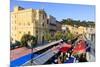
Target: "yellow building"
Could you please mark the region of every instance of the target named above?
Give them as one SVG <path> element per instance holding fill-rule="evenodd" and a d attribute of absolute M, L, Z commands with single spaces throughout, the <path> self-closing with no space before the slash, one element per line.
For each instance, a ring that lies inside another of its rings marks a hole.
<path fill-rule="evenodd" d="M 87 32 L 86 27 L 83 26 L 79 26 L 77 30 L 78 34 L 83 34 Z"/>
<path fill-rule="evenodd" d="M 69 25 L 62 25 L 62 28 L 66 28 L 64 30 L 68 31 L 68 30 L 72 33 L 74 33 L 75 29 L 73 26 Z"/>
<path fill-rule="evenodd" d="M 62 25 L 62 27 L 64 27 L 70 31 L 71 33 L 76 34 L 83 34 L 87 32 L 86 27 L 82 26 L 76 27 L 77 26 L 67 25 Z"/>
<path fill-rule="evenodd" d="M 30 34 L 35 36 L 38 37 L 38 43 L 41 43 L 43 39 L 44 34 L 47 29 L 47 16 L 44 10 L 39 10 L 29 9 L 25 9 L 21 7 L 18 6 L 17 5 L 11 13 L 11 37 L 13 40 L 17 40 L 20 41 L 21 37 L 25 34 L 30 33 Z"/>

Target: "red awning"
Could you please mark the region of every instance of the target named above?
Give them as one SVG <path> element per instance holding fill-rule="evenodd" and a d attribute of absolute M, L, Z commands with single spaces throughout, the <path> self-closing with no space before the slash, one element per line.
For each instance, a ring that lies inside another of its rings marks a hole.
<path fill-rule="evenodd" d="M 84 41 L 81 41 L 81 42 L 77 44 L 73 50 L 73 54 L 80 53 L 84 53 L 86 50 L 86 46 Z"/>
<path fill-rule="evenodd" d="M 70 47 L 71 49 L 71 45 L 66 43 L 63 43 L 61 49 L 60 47 L 60 51 L 66 53 L 67 52 Z"/>

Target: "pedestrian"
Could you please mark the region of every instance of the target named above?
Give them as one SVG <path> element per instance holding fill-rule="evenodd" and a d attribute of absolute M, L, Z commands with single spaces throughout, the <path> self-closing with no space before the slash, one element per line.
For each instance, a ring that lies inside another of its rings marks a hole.
<path fill-rule="evenodd" d="M 85 54 L 81 54 L 80 59 L 79 57 L 79 62 L 87 62 L 86 55 Z"/>
<path fill-rule="evenodd" d="M 61 58 L 59 56 L 57 59 L 57 63 L 59 64 L 63 63 L 61 61 Z"/>

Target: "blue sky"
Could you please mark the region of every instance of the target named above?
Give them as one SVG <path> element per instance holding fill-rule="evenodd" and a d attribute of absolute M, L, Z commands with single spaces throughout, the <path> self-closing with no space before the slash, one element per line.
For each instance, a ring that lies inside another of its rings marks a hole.
<path fill-rule="evenodd" d="M 52 16 L 56 17 L 57 20 L 61 21 L 63 19 L 71 18 L 75 20 L 79 20 L 84 21 L 82 20 L 91 21 L 95 21 L 95 5 L 86 5 L 72 4 L 63 4 L 53 3 L 39 2 L 30 1 L 30 2 L 25 1 L 11 0 L 10 5 L 10 11 L 13 11 L 14 6 L 19 6 L 23 7 L 27 9 L 27 8 L 40 9 L 44 9 L 48 15 L 52 15 Z"/>

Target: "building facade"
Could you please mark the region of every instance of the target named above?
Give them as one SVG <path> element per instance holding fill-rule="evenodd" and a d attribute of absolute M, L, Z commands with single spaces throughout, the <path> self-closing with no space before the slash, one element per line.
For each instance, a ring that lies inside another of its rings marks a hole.
<path fill-rule="evenodd" d="M 58 21 L 56 21 L 57 23 L 57 31 L 62 31 L 62 23 Z"/>
<path fill-rule="evenodd" d="M 62 24 L 56 20 L 56 18 L 50 15 L 48 17 L 47 24 L 48 22 L 48 26 L 49 34 L 50 32 L 51 36 L 54 36 L 57 31 L 62 31 L 61 27 L 62 25 Z"/>
<path fill-rule="evenodd" d="M 48 24 L 48 28 L 49 32 L 51 35 L 52 37 L 54 35 L 57 30 L 57 25 L 56 18 L 50 15 L 49 14 L 47 22 Z"/>
<path fill-rule="evenodd" d="M 22 36 L 25 34 L 31 33 L 30 34 L 37 37 L 38 39 L 38 41 L 37 39 L 38 43 L 42 43 L 43 38 L 44 34 L 44 33 L 47 29 L 47 16 L 44 10 L 39 10 L 29 9 L 25 9 L 21 7 L 17 6 L 18 7 L 15 7 L 13 11 L 11 13 L 11 36 L 12 40 L 15 40 L 20 41 Z"/>
<path fill-rule="evenodd" d="M 86 33 L 87 38 L 93 42 L 95 45 L 95 28 L 93 27 L 88 27 L 87 30 L 87 35 Z"/>
<path fill-rule="evenodd" d="M 67 31 L 67 28 L 71 33 L 76 34 L 83 34 L 87 32 L 86 27 L 81 26 L 77 27 L 76 25 L 72 26 L 73 25 L 62 25 L 62 28 L 65 27 Z"/>

